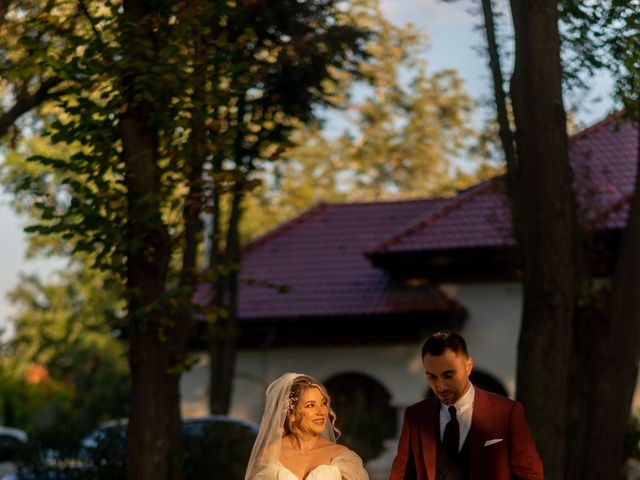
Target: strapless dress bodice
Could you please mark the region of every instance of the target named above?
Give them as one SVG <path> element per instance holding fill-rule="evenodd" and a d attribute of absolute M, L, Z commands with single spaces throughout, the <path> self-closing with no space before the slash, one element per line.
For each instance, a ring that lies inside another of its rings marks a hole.
<path fill-rule="evenodd" d="M 304 480 L 342 480 L 342 476 L 339 468 L 334 465 L 319 465 L 308 473 Z M 296 475 L 281 464 L 278 463 L 277 471 L 275 480 L 301 480 Z"/>
<path fill-rule="evenodd" d="M 368 474 L 364 468 L 361 459 L 353 452 L 348 450 L 334 457 L 329 464 L 320 465 L 311 470 L 304 479 L 301 479 L 277 460 L 273 460 L 264 465 L 257 473 L 246 477 L 249 480 L 342 480 L 343 477 L 352 480 L 369 480 Z"/>

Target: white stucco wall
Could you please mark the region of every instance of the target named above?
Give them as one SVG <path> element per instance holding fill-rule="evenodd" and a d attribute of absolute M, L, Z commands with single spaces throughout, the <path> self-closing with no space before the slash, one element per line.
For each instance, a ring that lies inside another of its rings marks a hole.
<path fill-rule="evenodd" d="M 466 307 L 469 315 L 460 333 L 466 339 L 469 352 L 474 360 L 474 368 L 480 370 L 493 376 L 503 384 L 512 398 L 515 394 L 515 382 L 517 355 L 517 345 L 520 327 L 522 296 L 521 285 L 514 283 L 494 283 L 492 284 L 477 284 L 445 285 L 441 286 L 442 290 L 459 303 Z"/>
<path fill-rule="evenodd" d="M 266 386 L 281 374 L 288 371 L 296 371 L 310 374 L 321 380 L 325 380 L 338 373 L 357 372 L 370 376 L 385 386 L 391 395 L 393 405 L 401 407 L 411 404 L 423 397 L 426 386 L 420 355 L 423 338 L 418 338 L 411 344 L 334 347 L 286 348 L 256 350 L 244 350 L 239 352 L 232 402 L 232 414 L 241 418 L 254 421 L 258 421 Z M 443 285 L 442 290 L 467 308 L 469 316 L 460 332 L 467 341 L 470 352 L 474 359 L 475 368 L 493 376 L 503 383 L 512 397 L 515 392 L 516 351 L 520 320 L 521 290 L 518 284 L 504 283 L 500 284 L 481 284 Z M 207 370 L 208 366 L 206 355 L 201 354 L 195 367 L 182 378 L 183 405 L 185 409 L 195 413 L 202 410 L 206 401 Z"/>
<path fill-rule="evenodd" d="M 376 380 L 390 392 L 392 405 L 397 408 L 399 427 L 401 423 L 404 408 L 422 399 L 427 389 L 420 353 L 423 338 L 416 338 L 415 343 L 378 346 L 319 347 L 246 350 L 239 352 L 230 415 L 237 418 L 259 423 L 264 403 L 265 390 L 268 384 L 284 372 L 293 371 L 309 374 L 324 382 L 335 375 L 352 372 L 366 375 Z M 518 284 L 499 284 L 444 285 L 443 290 L 468 309 L 469 317 L 460 333 L 465 337 L 476 368 L 500 381 L 513 397 L 515 381 L 516 349 L 520 318 L 521 292 Z M 183 410 L 184 415 L 206 415 L 207 358 L 203 353 L 192 371 L 185 375 L 182 382 Z M 389 439 L 386 454 L 367 465 L 373 479 L 386 477 L 395 451 L 397 439 Z"/>
<path fill-rule="evenodd" d="M 262 402 L 267 384 L 285 371 L 297 371 L 310 374 L 323 381 L 337 374 L 349 372 L 359 372 L 374 378 L 388 389 L 394 406 L 405 406 L 423 398 L 426 386 L 420 354 L 423 338 L 417 338 L 415 343 L 377 346 L 319 347 L 241 351 L 239 355 L 233 399 L 233 412 L 249 420 L 254 410 L 253 400 L 258 392 Z M 521 291 L 519 285 L 506 283 L 487 285 L 444 285 L 445 292 L 469 309 L 469 317 L 460 333 L 465 337 L 476 368 L 493 376 L 504 384 L 509 392 L 513 396 L 515 383 L 516 350 L 520 320 Z"/>
<path fill-rule="evenodd" d="M 423 338 L 417 338 L 414 343 L 393 345 L 333 347 L 289 348 L 239 351 L 230 416 L 258 423 L 263 410 L 265 390 L 268 384 L 284 372 L 293 371 L 309 374 L 324 382 L 335 375 L 352 372 L 367 375 L 383 385 L 390 393 L 392 405 L 397 408 L 398 424 L 400 428 L 404 408 L 422 399 L 427 388 L 420 355 Z M 467 308 L 469 315 L 460 332 L 465 338 L 476 369 L 492 376 L 501 382 L 512 398 L 515 394 L 516 361 L 522 298 L 520 285 L 515 283 L 442 285 L 442 290 Z M 208 364 L 206 355 L 201 354 L 195 367 L 182 379 L 183 412 L 185 416 L 207 415 L 207 374 Z M 373 480 L 386 478 L 396 449 L 397 439 L 387 441 L 387 451 L 380 457 L 366 465 Z M 640 396 L 636 390 L 634 411 L 640 404 Z M 341 412 L 337 412 L 339 425 Z"/>
<path fill-rule="evenodd" d="M 259 424 L 264 404 L 266 386 L 284 372 L 292 371 L 309 374 L 324 382 L 335 375 L 346 373 L 359 373 L 372 378 L 385 387 L 392 396 L 391 402 L 397 409 L 399 426 L 405 407 L 423 398 L 426 390 L 426 383 L 419 353 L 422 339 L 414 344 L 387 346 L 359 346 L 324 348 L 295 348 L 239 351 L 230 416 Z M 196 367 L 183 378 L 183 415 L 206 415 L 206 397 L 202 396 L 202 387 L 207 381 L 207 357 L 202 355 Z M 387 450 L 383 455 L 366 465 L 372 480 L 386 479 L 396 449 L 397 439 L 386 441 Z M 337 412 L 339 425 L 341 412 Z"/>
<path fill-rule="evenodd" d="M 236 377 L 233 389 L 231 415 L 235 417 L 258 423 L 264 406 L 264 396 L 267 385 L 283 373 L 293 371 L 312 375 L 321 381 L 325 381 L 334 375 L 351 372 L 364 374 L 374 379 L 386 388 L 392 396 L 392 403 L 396 406 L 405 406 L 423 397 L 426 386 L 419 353 L 421 340 L 415 344 L 387 346 L 367 346 L 292 348 L 256 350 L 246 350 L 239 352 L 236 368 Z M 183 413 L 192 415 L 205 414 L 207 374 L 208 364 L 206 355 L 198 354 L 199 360 L 194 368 L 182 377 Z"/>

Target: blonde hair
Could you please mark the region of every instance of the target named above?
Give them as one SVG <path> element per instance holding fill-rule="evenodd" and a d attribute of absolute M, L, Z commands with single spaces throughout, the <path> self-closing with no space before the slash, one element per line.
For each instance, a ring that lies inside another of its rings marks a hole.
<path fill-rule="evenodd" d="M 289 393 L 288 400 L 288 413 L 285 419 L 284 430 L 284 434 L 297 434 L 302 431 L 300 424 L 302 420 L 302 414 L 299 408 L 300 401 L 305 391 L 311 388 L 317 388 L 326 400 L 329 413 L 330 426 L 338 439 L 341 434 L 340 430 L 335 425 L 336 419 L 336 415 L 331 406 L 331 399 L 325 387 L 311 376 L 305 375 L 301 375 L 294 380 Z M 294 416 L 293 420 L 290 420 L 290 415 Z"/>

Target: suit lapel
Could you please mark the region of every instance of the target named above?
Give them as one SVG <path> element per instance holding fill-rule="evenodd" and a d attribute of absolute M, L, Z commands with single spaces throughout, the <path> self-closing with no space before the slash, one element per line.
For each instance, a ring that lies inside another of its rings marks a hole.
<path fill-rule="evenodd" d="M 439 403 L 434 396 L 427 402 L 425 411 L 423 428 L 421 428 L 421 442 L 424 447 L 422 450 L 423 461 L 427 471 L 427 478 L 430 480 L 435 480 L 436 468 L 436 454 L 437 440 L 439 436 Z"/>
<path fill-rule="evenodd" d="M 469 433 L 469 455 L 470 479 L 474 480 L 474 474 L 477 470 L 477 463 L 481 457 L 485 439 L 487 438 L 488 432 L 492 432 L 492 414 L 491 399 L 481 389 L 475 388 L 475 394 L 471 427 Z"/>

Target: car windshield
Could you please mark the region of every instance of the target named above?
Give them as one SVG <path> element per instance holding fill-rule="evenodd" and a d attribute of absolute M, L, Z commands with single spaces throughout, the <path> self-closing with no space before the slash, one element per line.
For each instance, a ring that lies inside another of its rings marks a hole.
<path fill-rule="evenodd" d="M 103 426 L 93 431 L 93 432 L 83 439 L 82 444 L 82 448 L 87 449 L 95 449 L 106 442 L 110 442 L 115 440 L 119 440 L 124 444 L 126 437 L 126 424 L 119 424 L 115 425 Z"/>

